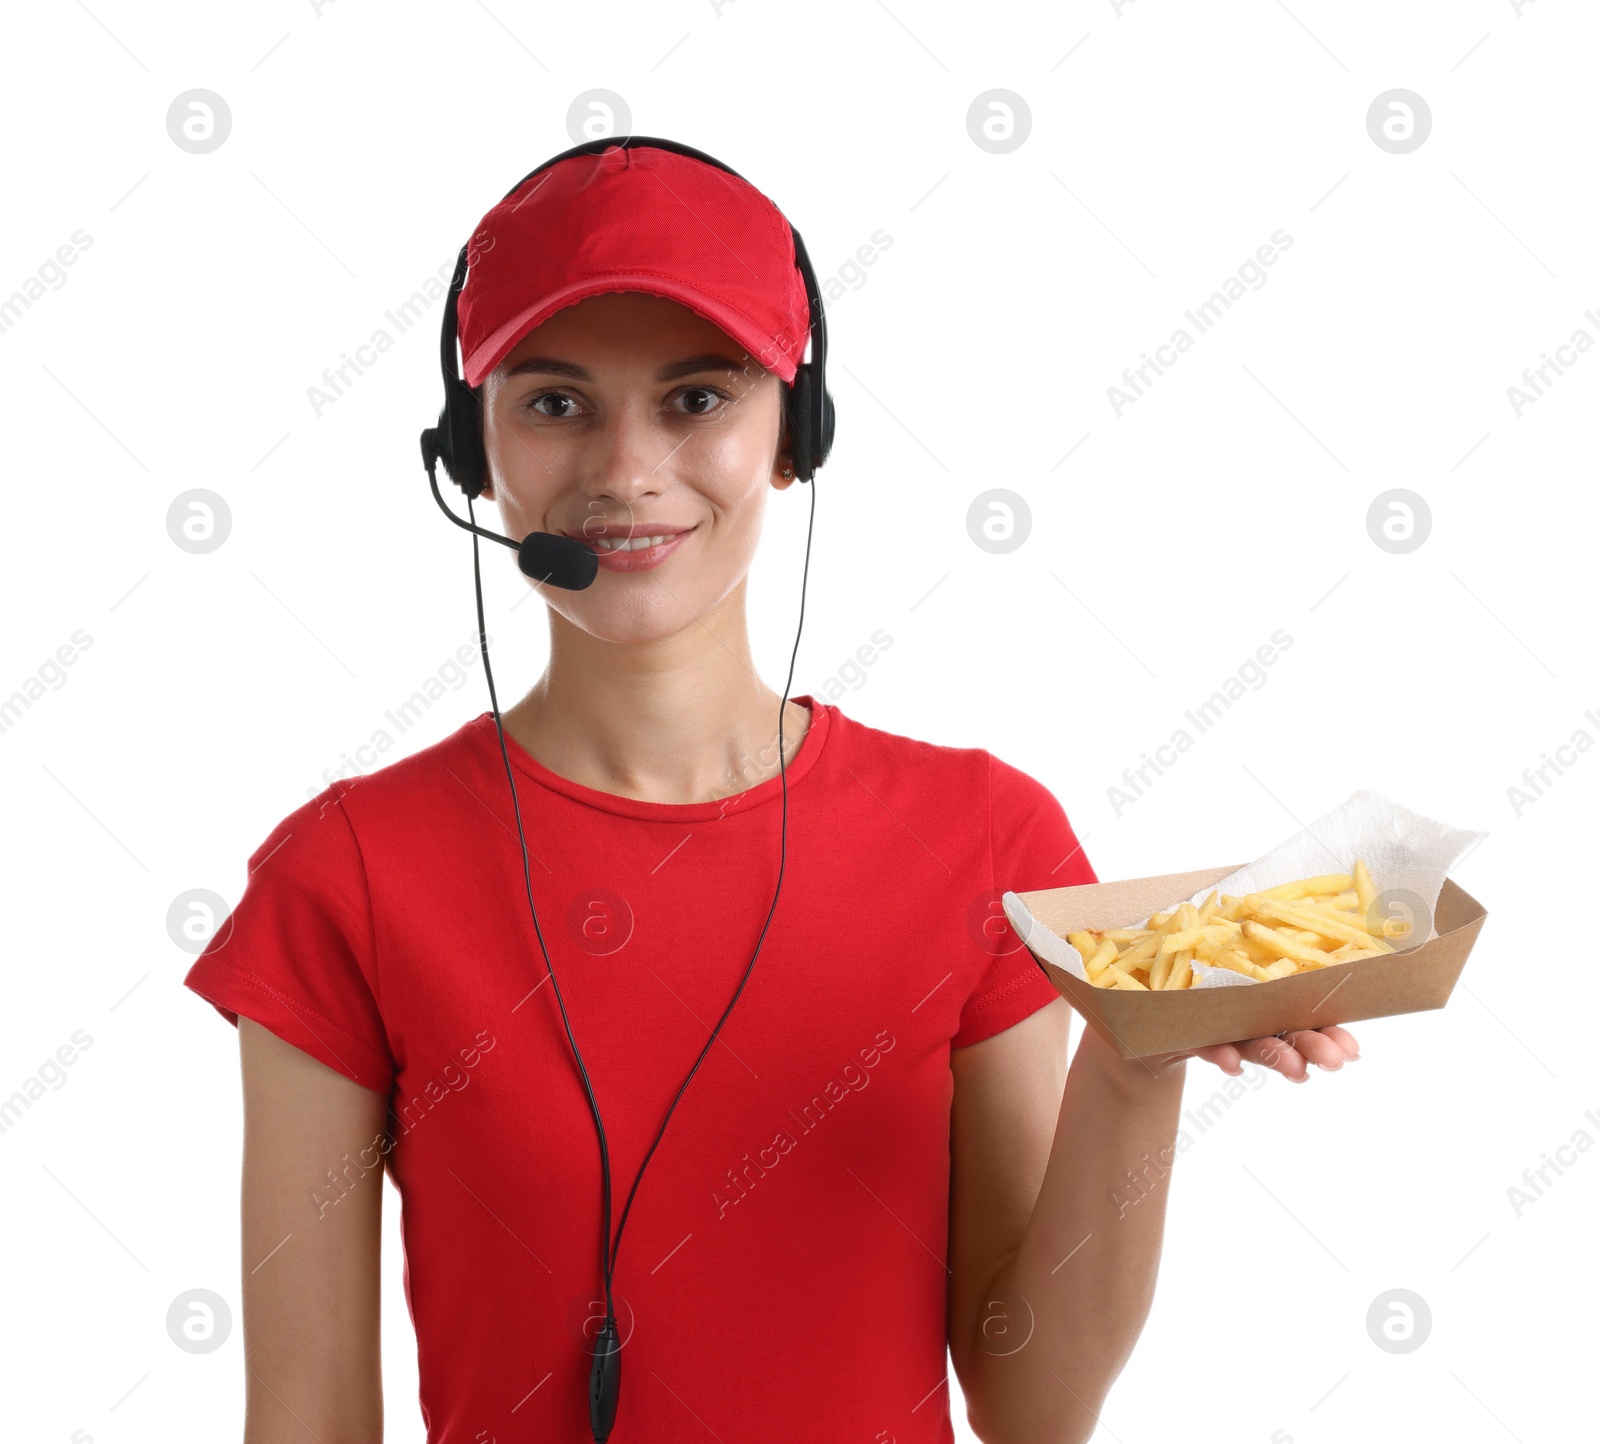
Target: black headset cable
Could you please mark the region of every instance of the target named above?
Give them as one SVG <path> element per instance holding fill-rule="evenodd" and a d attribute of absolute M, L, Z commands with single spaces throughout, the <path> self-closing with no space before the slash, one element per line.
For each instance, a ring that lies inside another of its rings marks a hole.
<path fill-rule="evenodd" d="M 779 867 L 773 897 L 750 960 L 731 999 L 667 1109 L 630 1188 L 613 1241 L 611 1230 L 611 1173 L 609 1150 L 597 1097 L 573 1032 L 534 904 L 528 848 L 488 652 L 481 581 L 479 531 L 472 533 L 475 599 L 480 647 L 501 754 L 511 796 L 522 858 L 525 891 L 534 928 L 595 1124 L 600 1149 L 602 1196 L 602 1262 L 605 1309 L 590 1382 L 591 1419 L 614 1413 L 620 1382 L 620 1361 L 613 1293 L 613 1277 L 622 1234 L 643 1174 L 666 1130 L 668 1121 L 743 991 L 768 932 L 780 896 L 786 866 L 788 805 L 784 720 L 803 628 L 815 514 L 815 476 L 808 478 L 811 489 L 798 621 L 778 717 L 781 798 Z M 596 1440 L 603 1444 L 610 1427 L 595 1431 Z M 471 494 L 467 499 L 469 519 L 476 526 Z"/>

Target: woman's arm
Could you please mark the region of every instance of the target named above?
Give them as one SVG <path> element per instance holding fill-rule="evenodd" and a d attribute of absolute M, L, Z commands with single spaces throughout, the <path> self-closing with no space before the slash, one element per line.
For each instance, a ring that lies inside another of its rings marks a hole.
<path fill-rule="evenodd" d="M 1166 1187 L 1152 1176 L 1142 1202 L 1120 1211 L 1112 1197 L 1128 1169 L 1139 1170 L 1175 1142 L 1184 1066 L 1123 1076 L 1104 1067 L 1099 1036 L 1087 1028 L 1069 1073 L 1066 1066 L 1068 1004 L 1060 998 L 1005 1032 L 951 1054 L 956 1086 L 952 1118 L 951 1352 L 974 1432 L 987 1444 L 1030 1441 L 1072 1444 L 1091 1438 L 1106 1395 L 1133 1349 L 1152 1302 L 1164 1221 Z"/>
<path fill-rule="evenodd" d="M 1169 1175 L 1173 1163 L 1187 1052 L 1128 1062 L 1088 1027 L 1063 1082 L 1069 1005 L 1059 998 L 1007 1031 L 951 1054 L 955 1085 L 952 1120 L 950 1348 L 974 1432 L 987 1444 L 1080 1444 L 1094 1433 L 1106 1396 L 1134 1348 L 1153 1300 L 1162 1242 Z M 1310 1061 L 1334 1070 L 1356 1054 L 1355 1040 L 1341 1028 L 1201 1048 L 1194 1054 L 1236 1076 L 1246 1058 L 1303 1082 Z"/>
<path fill-rule="evenodd" d="M 380 1444 L 383 1428 L 379 1341 L 379 1275 L 383 1155 L 374 1145 L 384 1132 L 388 1099 L 356 1084 L 246 1017 L 239 1019 L 245 1114 L 242 1202 L 243 1327 L 247 1377 L 245 1444 L 303 1444 L 309 1435 L 327 1444 Z"/>

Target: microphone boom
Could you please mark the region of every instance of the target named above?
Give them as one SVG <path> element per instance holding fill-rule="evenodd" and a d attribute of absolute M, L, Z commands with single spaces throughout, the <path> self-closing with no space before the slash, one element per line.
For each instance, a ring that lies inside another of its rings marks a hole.
<path fill-rule="evenodd" d="M 573 538 L 553 533 L 531 532 L 519 543 L 508 537 L 459 518 L 444 501 L 436 479 L 435 466 L 439 456 L 437 428 L 430 428 L 422 432 L 421 448 L 433 496 L 446 517 L 463 529 L 516 550 L 520 571 L 537 582 L 569 590 L 583 590 L 593 583 L 598 574 L 598 556 L 593 548 Z"/>

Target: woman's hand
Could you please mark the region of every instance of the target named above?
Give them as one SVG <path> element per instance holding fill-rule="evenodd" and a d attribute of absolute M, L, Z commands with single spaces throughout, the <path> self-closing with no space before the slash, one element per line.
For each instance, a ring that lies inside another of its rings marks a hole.
<path fill-rule="evenodd" d="M 1279 1072 L 1294 1083 L 1305 1083 L 1312 1063 L 1326 1071 L 1337 1071 L 1348 1061 L 1360 1058 L 1359 1047 L 1355 1038 L 1342 1027 L 1334 1025 L 1318 1029 L 1289 1030 L 1286 1034 L 1212 1045 L 1192 1050 L 1161 1055 L 1145 1060 L 1153 1065 L 1171 1063 L 1193 1056 L 1214 1064 L 1230 1076 L 1240 1076 L 1245 1061 L 1255 1062 Z"/>
<path fill-rule="evenodd" d="M 1244 1062 L 1254 1062 L 1278 1071 L 1291 1081 L 1303 1084 L 1313 1063 L 1326 1071 L 1337 1071 L 1345 1062 L 1360 1058 L 1357 1040 L 1346 1029 L 1335 1025 L 1318 1029 L 1290 1030 L 1285 1034 L 1219 1044 L 1126 1060 L 1090 1026 L 1079 1047 L 1087 1050 L 1111 1075 L 1135 1085 L 1147 1079 L 1157 1079 L 1186 1071 L 1182 1065 L 1192 1056 L 1214 1064 L 1230 1076 L 1241 1076 Z"/>

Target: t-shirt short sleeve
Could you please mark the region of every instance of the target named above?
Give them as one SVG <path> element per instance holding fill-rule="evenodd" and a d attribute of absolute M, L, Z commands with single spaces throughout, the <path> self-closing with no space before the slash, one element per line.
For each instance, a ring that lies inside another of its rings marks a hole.
<path fill-rule="evenodd" d="M 184 985 L 210 1002 L 231 1023 L 244 1015 L 364 1087 L 388 1094 L 395 1070 L 380 1010 L 371 906 L 360 848 L 336 784 L 283 819 L 250 858 L 248 880 L 239 903 L 219 927 L 185 977 Z"/>
<path fill-rule="evenodd" d="M 1042 784 L 1018 769 L 989 756 L 990 849 L 993 869 L 990 898 L 991 914 L 984 927 L 989 955 L 963 1008 L 952 1047 L 967 1046 L 1006 1030 L 1061 995 L 1009 924 L 999 906 L 1000 894 L 1093 883 L 1099 881 L 1060 803 Z"/>

